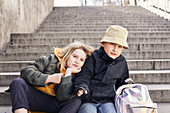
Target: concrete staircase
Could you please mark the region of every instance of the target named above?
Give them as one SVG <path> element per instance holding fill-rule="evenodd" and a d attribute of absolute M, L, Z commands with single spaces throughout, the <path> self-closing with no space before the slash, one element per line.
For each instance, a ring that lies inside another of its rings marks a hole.
<path fill-rule="evenodd" d="M 137 83 L 146 84 L 149 90 L 151 97 L 154 102 L 158 103 L 158 109 L 159 113 L 170 113 L 170 95 L 169 97 L 170 91 L 170 22 L 140 7 L 128 6 L 110 6 L 108 7 L 59 7 L 55 8 L 36 30 L 35 33 L 25 34 L 11 34 L 11 44 L 7 46 L 5 50 L 0 53 L 0 113 L 11 113 L 11 103 L 9 94 L 3 92 L 9 85 L 12 80 L 20 75 L 20 70 L 39 57 L 43 55 L 47 55 L 53 52 L 53 47 L 62 47 L 69 43 L 73 42 L 77 40 L 91 45 L 95 48 L 98 48 L 100 45 L 99 41 L 103 36 L 106 29 L 109 25 L 120 25 L 125 27 L 128 29 L 129 33 L 128 37 L 129 49 L 123 51 L 123 55 L 126 57 L 128 64 L 131 78 Z"/>

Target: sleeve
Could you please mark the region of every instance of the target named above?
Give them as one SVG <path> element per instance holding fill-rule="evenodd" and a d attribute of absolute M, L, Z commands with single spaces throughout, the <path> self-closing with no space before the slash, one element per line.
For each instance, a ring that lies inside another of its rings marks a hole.
<path fill-rule="evenodd" d="M 21 78 L 22 78 L 30 84 L 36 86 L 41 86 L 41 87 L 46 85 L 45 82 L 48 76 L 48 74 L 45 74 L 43 73 L 46 68 L 48 65 L 51 59 L 51 56 L 44 56 L 38 59 L 28 66 L 22 69 L 21 72 Z"/>
<path fill-rule="evenodd" d="M 63 77 L 61 83 L 60 84 L 56 84 L 54 88 L 54 89 L 56 96 L 57 100 L 61 101 L 60 102 L 72 99 L 72 98 L 76 97 L 76 96 L 73 90 L 72 76 L 70 75 L 71 76 Z"/>
<path fill-rule="evenodd" d="M 124 71 L 121 77 L 121 78 L 116 81 L 116 89 L 117 89 L 121 86 L 127 83 L 125 81 L 128 77 L 129 79 L 129 73 L 128 66 L 126 60 L 124 60 Z"/>
<path fill-rule="evenodd" d="M 74 83 L 75 92 L 77 95 L 77 91 L 80 89 L 87 90 L 89 95 L 90 91 L 89 92 L 90 81 L 91 76 L 92 77 L 94 69 L 94 61 L 91 55 L 89 58 L 88 56 L 88 58 L 85 62 L 85 63 L 82 68 L 81 72 L 76 74 L 75 76 Z"/>

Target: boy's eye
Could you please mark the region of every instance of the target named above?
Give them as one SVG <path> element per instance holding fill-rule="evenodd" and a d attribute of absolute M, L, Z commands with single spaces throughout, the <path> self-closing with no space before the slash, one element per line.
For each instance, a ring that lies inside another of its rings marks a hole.
<path fill-rule="evenodd" d="M 123 46 L 118 46 L 119 48 L 123 48 Z"/>
<path fill-rule="evenodd" d="M 114 43 L 110 43 L 112 45 L 116 45 Z"/>

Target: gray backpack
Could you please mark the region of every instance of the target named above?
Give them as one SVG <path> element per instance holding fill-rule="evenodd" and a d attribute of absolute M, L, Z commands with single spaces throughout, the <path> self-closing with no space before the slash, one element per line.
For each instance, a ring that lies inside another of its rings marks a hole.
<path fill-rule="evenodd" d="M 124 85 L 118 88 L 116 92 L 115 101 L 115 105 L 117 112 L 118 113 L 158 113 L 156 107 L 157 109 L 157 104 L 152 102 L 152 101 L 149 94 L 148 90 L 146 86 L 141 84 L 126 84 L 128 85 Z M 132 81 L 134 83 L 132 79 L 131 80 L 130 78 L 126 80 L 126 82 L 128 81 Z"/>

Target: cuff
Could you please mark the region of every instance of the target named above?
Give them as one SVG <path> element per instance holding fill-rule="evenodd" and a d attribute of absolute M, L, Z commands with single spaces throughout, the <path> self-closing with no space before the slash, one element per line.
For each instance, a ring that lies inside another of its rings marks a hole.
<path fill-rule="evenodd" d="M 65 84 L 73 82 L 72 81 L 72 76 L 70 75 L 71 76 L 63 77 L 62 78 L 62 83 Z"/>

